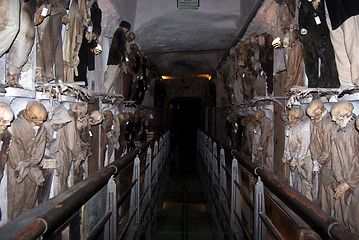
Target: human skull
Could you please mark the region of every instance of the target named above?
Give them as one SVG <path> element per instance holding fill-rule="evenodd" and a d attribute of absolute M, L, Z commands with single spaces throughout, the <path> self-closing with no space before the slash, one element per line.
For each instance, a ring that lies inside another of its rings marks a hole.
<path fill-rule="evenodd" d="M 128 32 L 127 38 L 127 42 L 130 42 L 134 40 L 135 38 L 135 33 L 131 32 L 129 34 Z"/>
<path fill-rule="evenodd" d="M 265 112 L 262 110 L 260 109 L 256 111 L 254 117 L 256 121 L 261 123 L 266 116 Z"/>
<path fill-rule="evenodd" d="M 125 115 L 122 113 L 121 113 L 117 115 L 117 119 L 118 118 L 120 123 L 124 122 L 125 120 Z"/>
<path fill-rule="evenodd" d="M 310 103 L 309 104 L 306 110 L 307 113 L 310 118 L 315 122 L 320 122 L 323 118 L 324 109 L 324 105 L 322 101 L 318 99 L 314 100 Z"/>
<path fill-rule="evenodd" d="M 36 101 L 32 101 L 27 104 L 26 109 L 27 114 L 30 116 L 31 120 L 30 124 L 33 126 L 40 126 L 47 118 L 47 113 L 46 109 L 42 103 Z"/>
<path fill-rule="evenodd" d="M 253 44 L 259 43 L 258 42 L 258 34 L 254 32 L 255 33 L 252 33 L 249 37 L 250 42 Z"/>
<path fill-rule="evenodd" d="M 297 122 L 298 122 L 303 118 L 304 114 L 303 110 L 299 108 L 293 108 L 288 111 L 288 124 L 290 128 L 291 128 L 297 124 Z"/>
<path fill-rule="evenodd" d="M 352 115 L 352 110 L 353 112 L 354 107 L 351 102 L 345 101 L 341 101 L 334 104 L 331 110 L 332 120 L 342 128 L 346 127 Z"/>
<path fill-rule="evenodd" d="M 107 123 L 112 125 L 113 119 L 113 113 L 109 110 L 105 110 L 103 113 L 104 118 Z"/>
<path fill-rule="evenodd" d="M 100 111 L 96 110 L 94 110 L 90 115 L 88 121 L 90 125 L 96 125 L 102 122 L 103 116 L 102 118 L 102 113 Z"/>
<path fill-rule="evenodd" d="M 130 47 L 131 51 L 136 52 L 138 51 L 138 45 L 134 43 L 135 44 L 131 44 Z"/>
<path fill-rule="evenodd" d="M 74 102 L 76 103 L 73 103 L 71 107 L 71 111 L 76 118 L 83 118 L 87 113 L 87 105 L 83 103 L 79 102 Z"/>
<path fill-rule="evenodd" d="M 146 56 L 146 52 L 143 50 L 139 50 L 138 52 L 140 57 L 143 58 Z"/>
<path fill-rule="evenodd" d="M 1 133 L 9 126 L 11 122 L 14 118 L 14 115 L 12 110 L 9 105 L 3 102 L 0 102 L 0 133 Z"/>
<path fill-rule="evenodd" d="M 248 52 L 246 51 L 248 51 L 246 46 L 245 46 L 244 42 L 240 42 L 237 46 L 238 54 L 238 65 L 241 67 L 246 67 L 247 63 L 247 56 Z"/>
<path fill-rule="evenodd" d="M 264 35 L 259 35 L 258 38 L 258 42 L 260 47 L 265 47 L 266 39 Z"/>

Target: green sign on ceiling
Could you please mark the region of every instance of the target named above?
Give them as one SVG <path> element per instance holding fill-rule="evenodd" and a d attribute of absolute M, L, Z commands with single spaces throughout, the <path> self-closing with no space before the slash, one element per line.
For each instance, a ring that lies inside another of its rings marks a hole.
<path fill-rule="evenodd" d="M 199 0 L 177 0 L 177 5 L 178 9 L 195 9 L 197 10 L 199 6 Z"/>

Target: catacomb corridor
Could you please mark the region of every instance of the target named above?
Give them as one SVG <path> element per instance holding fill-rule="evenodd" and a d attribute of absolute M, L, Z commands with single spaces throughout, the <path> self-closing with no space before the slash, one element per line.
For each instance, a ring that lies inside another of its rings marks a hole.
<path fill-rule="evenodd" d="M 359 74 L 359 0 L 66 0 L 0 0 L 0 240 L 77 240 L 81 239 L 192 240 L 292 239 L 309 240 L 334 239 L 359 239 Z"/>

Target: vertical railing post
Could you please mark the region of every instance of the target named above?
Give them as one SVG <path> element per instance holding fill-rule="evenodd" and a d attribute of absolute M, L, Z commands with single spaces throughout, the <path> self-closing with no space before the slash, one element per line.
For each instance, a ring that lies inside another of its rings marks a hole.
<path fill-rule="evenodd" d="M 200 131 L 201 130 L 197 129 L 197 132 L 196 137 L 197 135 L 196 141 L 197 139 L 196 144 L 197 144 L 196 147 L 197 145 L 196 151 L 197 149 L 197 158 L 198 156 L 198 152 L 200 155 Z"/>
<path fill-rule="evenodd" d="M 221 194 L 220 195 L 220 199 L 221 201 L 225 200 L 225 194 L 227 191 L 227 178 L 225 168 L 226 165 L 225 160 L 225 153 L 223 148 L 221 148 L 220 153 L 220 190 Z"/>
<path fill-rule="evenodd" d="M 146 166 L 148 166 L 145 171 L 145 175 L 144 186 L 145 191 L 147 191 L 146 198 L 148 201 L 151 197 L 152 191 L 151 180 L 152 172 L 151 174 L 152 164 L 151 158 L 152 150 L 150 146 L 147 148 L 146 161 Z"/>
<path fill-rule="evenodd" d="M 157 183 L 158 174 L 157 169 L 158 171 L 158 157 L 159 159 L 158 152 L 158 141 L 155 141 L 154 146 L 154 152 L 153 156 L 154 155 L 152 167 L 152 174 L 154 175 L 153 182 L 156 183 Z"/>
<path fill-rule="evenodd" d="M 165 160 L 168 161 L 169 161 L 170 153 L 170 143 L 171 145 L 170 138 L 170 131 L 168 131 L 166 135 L 166 151 Z M 170 164 L 167 164 L 167 169 L 166 167 L 167 172 L 166 174 L 168 175 L 166 175 L 168 178 L 170 169 Z"/>
<path fill-rule="evenodd" d="M 234 229 L 235 229 L 238 221 L 236 219 L 236 212 L 239 216 L 241 215 L 240 200 L 240 196 L 239 191 L 236 185 L 236 182 L 239 183 L 239 179 L 238 162 L 236 158 L 234 158 L 232 162 L 232 168 L 231 187 L 231 228 Z"/>
<path fill-rule="evenodd" d="M 202 131 L 200 133 L 200 154 L 202 161 L 204 157 L 203 158 L 204 154 L 204 135 Z"/>
<path fill-rule="evenodd" d="M 218 157 L 217 149 L 217 145 L 215 141 L 213 142 L 212 159 L 212 184 L 216 184 L 214 185 L 218 186 L 217 178 L 218 176 L 218 168 L 217 155 Z"/>
<path fill-rule="evenodd" d="M 140 160 L 138 156 L 135 159 L 135 167 L 136 179 L 135 192 L 136 198 L 135 196 L 136 206 L 136 210 L 135 223 L 138 224 L 139 224 L 140 214 Z"/>
<path fill-rule="evenodd" d="M 104 239 L 107 240 L 113 240 L 117 239 L 117 192 L 116 183 L 113 176 L 112 175 L 108 182 L 107 187 L 106 208 L 106 212 L 108 212 L 112 211 L 112 214 L 105 226 Z"/>
<path fill-rule="evenodd" d="M 129 211 L 129 215 L 132 216 L 134 213 L 135 215 L 135 224 L 138 224 L 139 222 L 139 215 L 140 211 L 139 206 L 140 193 L 139 189 L 140 183 L 140 160 L 138 156 L 139 155 L 137 155 L 134 161 L 133 173 L 132 182 L 135 182 L 135 184 L 131 190 L 130 207 Z"/>
<path fill-rule="evenodd" d="M 264 187 L 263 182 L 262 182 L 260 177 L 258 175 L 258 180 L 255 186 L 254 193 L 254 240 L 262 240 L 267 239 L 267 231 L 265 226 L 260 217 L 261 213 L 264 217 L 265 215 L 265 206 L 264 191 Z"/>
<path fill-rule="evenodd" d="M 161 136 L 159 140 L 159 146 L 158 153 L 159 157 L 158 162 L 158 178 L 161 173 L 162 173 L 163 157 L 163 137 Z"/>
<path fill-rule="evenodd" d="M 209 176 L 211 176 L 211 168 L 212 154 L 212 142 L 211 138 L 208 137 L 207 153 L 207 170 L 208 174 L 210 174 Z"/>

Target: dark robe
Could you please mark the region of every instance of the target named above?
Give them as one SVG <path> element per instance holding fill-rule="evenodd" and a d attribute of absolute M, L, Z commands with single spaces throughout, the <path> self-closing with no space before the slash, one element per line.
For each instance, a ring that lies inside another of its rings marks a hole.
<path fill-rule="evenodd" d="M 11 135 L 7 129 L 0 135 L 1 148 L 0 151 L 0 183 L 3 176 L 3 172 L 5 167 L 5 165 L 8 159 L 8 152 L 10 145 L 10 143 Z"/>
<path fill-rule="evenodd" d="M 95 54 L 90 50 L 94 48 L 95 48 L 97 44 L 97 40 L 93 40 L 90 42 L 87 40 L 85 34 L 86 30 L 85 28 L 83 38 L 81 46 L 79 52 L 79 56 L 80 62 L 77 68 L 78 68 L 78 76 L 75 75 L 74 78 L 75 81 L 85 81 L 85 85 L 87 86 L 88 85 L 87 76 L 87 70 L 91 71 L 95 70 Z M 92 30 L 96 35 L 97 39 L 101 34 L 101 24 L 102 12 L 97 3 L 95 1 L 91 7 L 91 19 L 93 26 L 93 30 Z"/>
<path fill-rule="evenodd" d="M 306 0 L 301 0 L 301 3 L 299 13 L 299 23 L 300 29 L 306 29 L 308 34 L 301 34 L 300 39 L 302 43 L 303 55 L 305 65 L 305 69 L 308 79 L 308 87 L 312 87 L 315 88 L 320 87 L 335 88 L 339 87 L 339 83 L 338 74 L 335 61 L 334 50 L 330 39 L 329 30 L 326 21 L 325 16 L 324 3 L 320 3 L 317 10 L 314 9 L 311 3 Z M 321 60 L 320 69 L 320 75 L 318 71 L 319 65 L 319 59 Z"/>
<path fill-rule="evenodd" d="M 108 61 L 107 60 L 107 65 L 118 65 L 122 62 L 126 52 L 126 35 L 122 27 L 118 27 L 114 34 L 109 52 Z"/>

